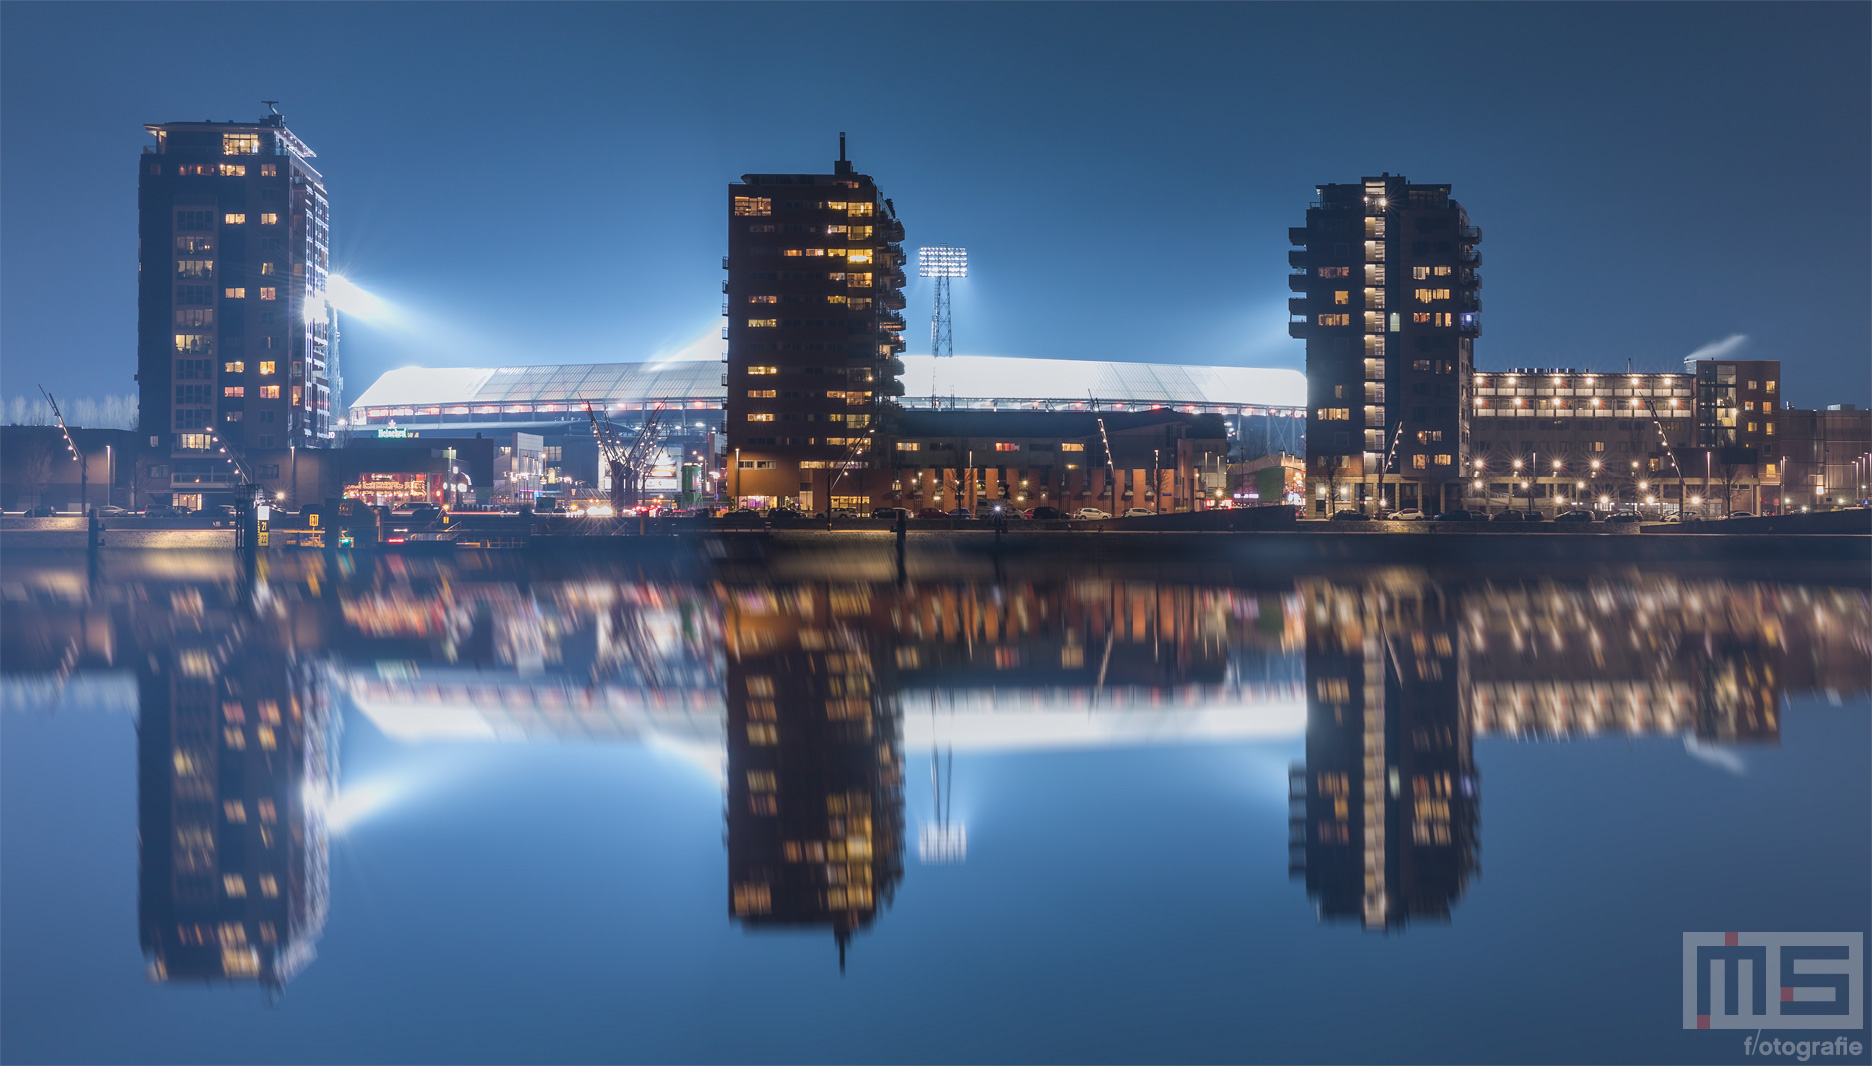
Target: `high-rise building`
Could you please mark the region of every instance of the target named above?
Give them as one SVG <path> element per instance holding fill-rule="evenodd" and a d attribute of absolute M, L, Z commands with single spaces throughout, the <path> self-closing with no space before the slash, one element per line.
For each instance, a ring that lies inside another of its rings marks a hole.
<path fill-rule="evenodd" d="M 1305 339 L 1309 401 L 1307 436 L 1309 511 L 1322 515 L 1341 508 L 1421 507 L 1427 511 L 1459 505 L 1468 433 L 1466 385 L 1473 362 L 1473 340 L 1480 332 L 1479 231 L 1446 185 L 1420 185 L 1387 173 L 1358 183 L 1320 186 L 1304 227 L 1289 229 L 1291 242 L 1305 247 L 1292 253 L 1290 335 Z"/>
<path fill-rule="evenodd" d="M 329 211 L 322 175 L 308 162 L 314 155 L 275 112 L 255 122 L 178 122 L 146 126 L 157 142 L 144 148 L 139 164 L 139 292 L 138 371 L 142 432 L 150 448 L 138 485 L 149 502 L 226 502 L 236 478 L 220 449 L 224 443 L 250 464 L 252 477 L 270 490 L 289 480 L 281 471 L 298 448 L 323 447 L 333 440 L 333 408 L 341 383 L 327 302 Z"/>
<path fill-rule="evenodd" d="M 869 496 L 889 476 L 869 473 L 885 450 L 879 442 L 880 414 L 891 397 L 901 395 L 904 266 L 903 227 L 870 176 L 856 173 L 844 153 L 843 135 L 833 174 L 748 174 L 728 188 L 729 232 L 725 297 L 727 490 L 739 500 L 759 506 L 795 502 L 804 507 L 870 507 Z"/>

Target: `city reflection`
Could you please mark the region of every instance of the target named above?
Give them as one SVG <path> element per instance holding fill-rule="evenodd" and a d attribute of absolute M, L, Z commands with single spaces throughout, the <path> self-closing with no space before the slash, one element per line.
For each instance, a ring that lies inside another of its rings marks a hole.
<path fill-rule="evenodd" d="M 339 772 L 337 739 L 345 719 L 406 744 L 592 742 L 655 745 L 717 780 L 724 794 L 727 920 L 754 936 L 785 929 L 830 936 L 842 969 L 855 936 L 877 923 L 905 879 L 909 837 L 923 865 L 963 861 L 967 827 L 948 817 L 957 757 L 1000 751 L 1271 741 L 1305 746 L 1290 774 L 1290 867 L 1323 920 L 1383 931 L 1450 917 L 1480 865 L 1482 822 L 1476 738 L 1589 742 L 1600 735 L 1669 734 L 1718 764 L 1725 745 L 1777 743 L 1782 705 L 1793 694 L 1866 691 L 1872 618 L 1863 587 L 1618 572 L 1511 581 L 1372 569 L 1209 584 L 1123 577 L 863 582 L 529 562 L 500 556 L 362 561 L 315 555 L 278 557 L 243 575 L 226 556 L 128 552 L 99 565 L 60 556 L 8 563 L 0 653 L 8 710 L 79 708 L 134 712 L 138 738 L 139 930 L 152 979 L 249 981 L 277 991 L 311 960 L 329 911 L 328 836 L 367 814 L 374 799 Z M 933 798 L 929 824 L 907 832 L 906 768 L 929 760 Z"/>

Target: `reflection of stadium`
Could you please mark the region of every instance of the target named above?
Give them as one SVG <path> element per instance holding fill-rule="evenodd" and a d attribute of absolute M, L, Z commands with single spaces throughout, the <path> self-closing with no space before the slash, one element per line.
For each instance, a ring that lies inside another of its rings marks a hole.
<path fill-rule="evenodd" d="M 905 874 L 904 766 L 914 754 L 1305 738 L 1306 766 L 1295 773 L 1294 863 L 1323 916 L 1381 928 L 1446 918 L 1480 864 L 1476 735 L 1538 738 L 1647 733 L 1773 742 L 1785 693 L 1865 690 L 1872 616 L 1862 590 L 1648 576 L 1566 583 L 1462 584 L 1397 570 L 1255 590 L 1091 577 L 1074 581 L 894 585 L 808 581 L 753 586 L 595 573 L 549 574 L 516 562 L 403 558 L 357 568 L 320 556 L 281 558 L 256 582 L 239 581 L 225 557 L 159 553 L 120 557 L 95 576 L 68 566 L 10 567 L 0 634 L 7 706 L 41 704 L 67 685 L 139 713 L 143 937 L 157 975 L 285 981 L 308 959 L 325 917 L 324 821 L 314 797 L 331 791 L 335 698 L 395 741 L 654 743 L 722 778 L 727 806 L 728 911 L 744 928 L 828 928 L 840 944 L 873 921 Z"/>

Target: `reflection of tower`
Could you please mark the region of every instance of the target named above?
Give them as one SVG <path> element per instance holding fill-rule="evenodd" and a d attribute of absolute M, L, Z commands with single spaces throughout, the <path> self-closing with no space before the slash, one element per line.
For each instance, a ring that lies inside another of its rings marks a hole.
<path fill-rule="evenodd" d="M 841 969 L 852 932 L 872 924 L 882 903 L 888 903 L 903 872 L 903 775 L 900 716 L 894 699 L 879 690 L 863 625 L 870 606 L 869 589 L 853 586 L 737 589 L 724 610 L 727 647 L 727 823 L 731 914 L 748 927 L 831 927 L 838 945 Z"/>
<path fill-rule="evenodd" d="M 1455 646 L 1457 618 L 1436 586 L 1350 586 L 1321 582 L 1302 585 L 1308 619 L 1307 656 L 1308 718 L 1305 766 L 1294 770 L 1293 872 L 1303 875 L 1323 919 L 1357 919 L 1368 929 L 1389 929 L 1424 918 L 1446 920 L 1477 866 L 1477 786 L 1460 659 Z"/>
<path fill-rule="evenodd" d="M 139 732 L 140 931 L 152 979 L 253 980 L 277 990 L 311 960 L 328 910 L 327 840 L 322 805 L 335 780 L 336 722 L 317 671 L 293 659 L 270 635 L 278 630 L 250 619 L 231 622 L 225 618 L 191 631 L 203 635 L 192 641 L 183 627 L 146 642 L 148 653 L 139 664 Z M 203 607 L 198 589 L 174 607 L 199 622 Z"/>
<path fill-rule="evenodd" d="M 931 780 L 933 805 L 932 822 L 920 828 L 918 842 L 918 858 L 925 864 L 932 865 L 963 862 L 966 858 L 966 826 L 951 823 L 950 811 L 953 799 L 953 747 L 947 749 L 947 782 L 945 787 L 945 765 L 941 753 L 932 745 L 931 756 Z"/>

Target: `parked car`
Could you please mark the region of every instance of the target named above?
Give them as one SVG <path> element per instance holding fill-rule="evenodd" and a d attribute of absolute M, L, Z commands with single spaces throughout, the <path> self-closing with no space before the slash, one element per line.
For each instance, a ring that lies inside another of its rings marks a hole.
<path fill-rule="evenodd" d="M 881 507 L 873 510 L 871 517 L 874 519 L 895 520 L 901 516 L 907 516 L 908 512 L 905 508 L 895 507 Z"/>
<path fill-rule="evenodd" d="M 1425 521 L 1428 517 L 1420 508 L 1409 508 L 1396 511 L 1389 515 L 1389 519 L 1395 521 Z"/>
<path fill-rule="evenodd" d="M 1108 519 L 1112 517 L 1108 512 L 1095 508 L 1088 507 L 1079 509 L 1073 517 L 1079 520 L 1099 520 Z"/>
<path fill-rule="evenodd" d="M 1736 510 L 1730 512 L 1727 517 L 1732 518 L 1758 517 L 1755 513 L 1742 510 Z"/>
<path fill-rule="evenodd" d="M 104 505 L 96 508 L 97 512 L 100 517 L 120 517 L 135 513 L 123 507 L 114 505 Z"/>
<path fill-rule="evenodd" d="M 940 508 L 934 507 L 922 507 L 913 516 L 919 519 L 934 520 L 948 519 L 948 513 Z"/>
<path fill-rule="evenodd" d="M 796 519 L 802 519 L 806 517 L 805 513 L 796 508 L 784 506 L 770 508 L 767 512 L 767 518 Z"/>
<path fill-rule="evenodd" d="M 749 520 L 758 519 L 760 516 L 759 512 L 747 507 L 740 507 L 726 512 L 725 517 L 737 520 Z"/>
<path fill-rule="evenodd" d="M 431 523 L 439 519 L 442 510 L 439 506 L 431 504 L 419 504 L 411 510 L 410 520 L 412 525 L 419 525 Z"/>
<path fill-rule="evenodd" d="M 1517 523 L 1523 521 L 1523 512 L 1510 509 L 1494 514 L 1488 520 L 1494 523 Z"/>
<path fill-rule="evenodd" d="M 1372 520 L 1371 516 L 1364 512 L 1352 509 L 1344 509 L 1336 512 L 1331 516 L 1330 521 L 1341 522 L 1367 522 Z"/>
<path fill-rule="evenodd" d="M 1595 517 L 1591 511 L 1580 509 L 1570 509 L 1555 516 L 1553 520 L 1556 524 L 1561 523 L 1590 523 L 1594 521 Z"/>
<path fill-rule="evenodd" d="M 1132 507 L 1127 509 L 1124 513 L 1124 517 L 1145 517 L 1154 515 L 1156 512 L 1148 508 L 1136 507 Z"/>
<path fill-rule="evenodd" d="M 959 520 L 973 520 L 974 514 L 965 507 L 957 507 L 947 512 L 947 517 Z"/>
<path fill-rule="evenodd" d="M 1042 505 L 1033 508 L 1024 516 L 1036 520 L 1062 520 L 1067 516 L 1056 507 Z"/>
<path fill-rule="evenodd" d="M 1541 512 L 1537 510 L 1528 510 L 1522 512 L 1522 521 L 1527 522 L 1538 523 L 1546 520 L 1546 516 Z"/>
<path fill-rule="evenodd" d="M 1441 522 L 1468 522 L 1485 520 L 1484 516 L 1472 511 L 1464 509 L 1455 509 L 1455 510 L 1439 513 L 1434 516 L 1434 521 Z"/>
<path fill-rule="evenodd" d="M 1642 521 L 1641 517 L 1633 512 L 1621 512 L 1609 516 L 1604 520 L 1605 524 L 1614 525 L 1636 524 Z"/>
<path fill-rule="evenodd" d="M 27 517 L 53 517 L 56 513 L 55 509 L 49 504 L 42 503 L 30 509 L 27 513 Z"/>

